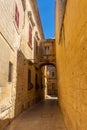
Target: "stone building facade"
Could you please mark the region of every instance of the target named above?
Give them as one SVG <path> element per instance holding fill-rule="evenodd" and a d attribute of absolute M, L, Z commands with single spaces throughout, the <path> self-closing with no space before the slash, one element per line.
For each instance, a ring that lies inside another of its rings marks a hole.
<path fill-rule="evenodd" d="M 87 64 L 87 59 L 86 61 L 87 53 L 87 16 L 86 18 L 87 10 L 87 1 L 77 1 L 67 0 L 67 4 L 66 1 L 58 0 L 56 0 L 56 35 L 55 33 L 56 41 L 56 57 L 57 77 L 57 84 L 59 89 L 58 90 L 59 100 L 61 108 L 67 129 L 70 130 L 86 130 L 87 128 L 87 78 L 87 70 L 86 72 Z"/>
<path fill-rule="evenodd" d="M 46 94 L 57 95 L 56 81 L 55 72 L 56 65 L 55 54 L 56 56 L 55 51 L 55 39 L 54 38 L 52 39 L 47 39 L 43 40 L 42 50 L 42 54 L 40 58 L 40 66 L 42 69 L 44 65 L 45 70 L 44 68 L 45 73 L 44 71 L 45 75 L 45 78 L 43 76 L 43 79 L 45 79 L 45 92 L 45 97 L 48 95 Z M 54 77 L 52 77 L 52 71 L 54 73 Z M 48 74 L 49 72 L 49 76 Z"/>
<path fill-rule="evenodd" d="M 55 62 L 56 64 L 55 59 L 55 54 L 56 56 L 55 51 L 55 39 L 54 38 L 52 39 L 47 39 L 43 41 L 43 59 L 42 57 L 43 65 L 45 63 L 47 65 L 51 64 L 51 65 L 55 66 Z"/>
<path fill-rule="evenodd" d="M 0 130 L 3 130 L 6 125 L 16 116 L 29 107 L 30 107 L 39 101 L 44 98 L 44 88 L 41 87 L 41 75 L 40 77 L 41 72 L 40 72 L 38 67 L 39 51 L 39 47 L 41 43 L 40 40 L 44 38 L 39 15 L 36 1 L 34 0 L 28 0 L 13 0 L 5 1 L 1 0 L 0 3 L 0 16 L 3 16 L 0 20 Z"/>
<path fill-rule="evenodd" d="M 41 40 L 45 38 L 44 37 L 41 24 L 36 1 L 31 1 L 33 0 L 28 1 L 26 0 L 24 6 L 25 4 L 25 12 L 24 10 L 25 16 L 25 21 L 23 29 L 23 33 L 22 33 L 20 49 L 18 52 L 17 59 L 18 57 L 17 68 L 17 84 L 16 97 L 15 114 L 17 115 L 23 111 L 27 108 L 31 107 L 36 103 L 41 100 L 44 99 L 44 88 L 42 88 L 41 83 L 42 79 L 41 72 L 39 68 L 39 64 L 40 48 Z"/>
<path fill-rule="evenodd" d="M 57 91 L 56 78 L 56 70 L 54 66 L 50 65 L 48 65 L 47 68 L 47 74 L 48 72 L 47 81 L 47 95 L 48 95 L 52 96 L 57 97 L 57 92 L 59 91 Z"/>
<path fill-rule="evenodd" d="M 0 22 L 0 130 L 2 130 L 14 116 L 15 102 L 16 95 L 16 91 L 17 71 L 16 73 L 17 67 L 16 69 L 17 63 L 17 49 L 19 48 L 20 44 L 20 40 L 22 28 L 23 22 L 23 9 L 22 5 L 21 0 L 18 1 L 14 0 L 5 1 L 1 0 L 0 3 L 0 17 L 1 15 Z M 17 18 L 16 14 L 17 16 L 18 14 L 18 20 Z"/>

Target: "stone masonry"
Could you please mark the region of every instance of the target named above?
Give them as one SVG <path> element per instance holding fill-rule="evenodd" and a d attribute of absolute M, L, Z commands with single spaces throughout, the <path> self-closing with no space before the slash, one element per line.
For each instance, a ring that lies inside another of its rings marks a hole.
<path fill-rule="evenodd" d="M 0 3 L 0 16 L 2 16 L 0 20 L 0 130 L 2 130 L 10 121 L 14 116 L 15 101 L 16 85 L 16 73 L 17 67 L 16 69 L 17 59 L 17 50 L 20 44 L 19 42 L 21 29 L 22 29 L 23 9 L 22 5 L 21 0 L 17 1 L 12 0 L 6 1 L 1 0 Z M 19 29 L 17 28 L 14 16 L 15 14 L 15 3 L 19 4 L 18 5 L 19 12 L 21 12 L 20 15 L 20 24 Z M 13 70 L 12 71 L 12 81 L 10 82 L 8 81 L 9 77 L 9 63 L 13 64 L 12 65 Z"/>
<path fill-rule="evenodd" d="M 86 61 L 87 53 L 87 16 L 86 18 L 87 10 L 87 1 L 78 1 L 67 0 L 66 8 L 65 12 L 62 12 L 61 11 L 63 10 L 59 10 L 62 13 L 58 14 L 59 6 L 59 0 L 57 0 L 56 5 L 56 60 L 57 66 L 56 64 L 57 70 L 57 82 L 58 88 L 59 100 L 61 108 L 64 118 L 66 126 L 68 130 L 86 130 L 87 128 L 87 70 L 86 72 L 87 66 L 87 59 Z M 60 21 L 58 16 L 61 15 L 63 13 L 63 17 L 61 27 L 60 34 L 58 29 L 59 21 Z"/>
<path fill-rule="evenodd" d="M 40 40 L 44 38 L 42 29 L 38 12 L 37 5 L 36 1 L 31 2 L 33 1 L 29 0 L 30 1 L 24 0 L 25 1 L 19 0 L 13 0 L 5 1 L 1 0 L 0 3 L 0 16 L 3 16 L 0 20 L 0 130 L 3 130 L 12 119 L 29 107 L 30 107 L 39 101 L 44 98 L 44 87 L 42 90 L 40 79 L 41 81 L 40 72 L 38 69 L 38 66 L 33 63 L 35 63 L 34 52 L 36 48 L 34 46 L 34 38 L 39 41 L 37 43 L 38 49 L 40 45 Z M 29 45 L 29 24 L 32 24 L 33 28 L 32 39 L 32 49 Z M 28 87 L 28 70 L 31 70 L 32 75 L 31 78 L 31 82 L 29 83 L 33 89 L 32 88 L 29 92 Z M 36 84 L 35 77 L 37 73 L 38 77 L 38 88 L 36 91 Z"/>

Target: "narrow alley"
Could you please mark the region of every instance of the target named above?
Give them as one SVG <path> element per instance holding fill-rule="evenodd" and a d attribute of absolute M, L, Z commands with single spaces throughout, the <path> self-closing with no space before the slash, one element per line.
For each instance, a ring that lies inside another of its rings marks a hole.
<path fill-rule="evenodd" d="M 0 130 L 87 130 L 87 0 L 0 0 Z"/>
<path fill-rule="evenodd" d="M 16 118 L 6 130 L 66 130 L 64 124 L 61 114 L 60 110 L 58 106 L 58 100 L 56 99 L 46 99 L 46 100 L 41 102 L 30 110 L 26 110 L 26 111 Z"/>

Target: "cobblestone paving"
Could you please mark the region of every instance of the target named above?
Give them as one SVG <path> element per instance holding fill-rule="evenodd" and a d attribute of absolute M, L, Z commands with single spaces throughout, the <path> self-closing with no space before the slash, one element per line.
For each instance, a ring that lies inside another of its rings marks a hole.
<path fill-rule="evenodd" d="M 41 102 L 33 108 L 30 110 L 28 110 L 23 113 L 14 120 L 10 125 L 10 126 L 7 127 L 6 130 L 66 130 L 64 124 L 61 114 L 59 109 L 57 100 L 55 99 L 48 99 L 45 101 Z"/>

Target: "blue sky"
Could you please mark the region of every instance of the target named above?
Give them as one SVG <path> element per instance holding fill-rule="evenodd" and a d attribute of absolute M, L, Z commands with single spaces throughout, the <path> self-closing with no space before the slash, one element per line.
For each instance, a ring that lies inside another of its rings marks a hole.
<path fill-rule="evenodd" d="M 37 0 L 38 4 L 39 11 L 41 19 L 43 29 L 45 38 L 47 39 L 52 38 L 54 37 L 54 33 L 55 25 L 54 26 L 55 22 L 55 14 L 54 16 L 55 12 L 55 0 Z"/>

